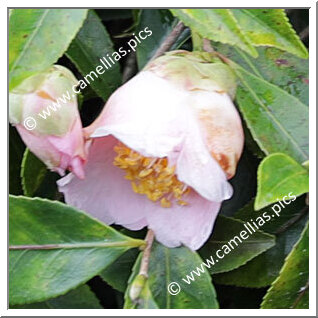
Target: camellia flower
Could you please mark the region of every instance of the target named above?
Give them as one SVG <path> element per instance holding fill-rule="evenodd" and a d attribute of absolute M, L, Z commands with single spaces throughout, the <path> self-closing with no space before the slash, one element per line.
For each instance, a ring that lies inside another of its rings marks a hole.
<path fill-rule="evenodd" d="M 9 118 L 11 123 L 15 126 L 24 142 L 32 152 L 48 166 L 52 170 L 64 176 L 66 168 L 70 170 L 79 178 L 84 178 L 83 164 L 87 161 L 84 149 L 84 139 L 82 131 L 82 126 L 78 110 L 76 97 L 69 94 L 72 90 L 72 86 L 76 86 L 77 81 L 73 74 L 67 69 L 61 66 L 55 65 L 47 71 L 37 74 L 26 79 L 9 94 Z M 57 99 L 61 99 L 58 104 Z"/>
<path fill-rule="evenodd" d="M 227 179 L 233 176 L 241 154 L 244 140 L 240 117 L 232 101 L 235 91 L 235 77 L 227 66 L 219 61 L 211 62 L 211 55 L 207 53 L 193 53 L 182 51 L 174 51 L 155 60 L 136 76 L 112 94 L 102 112 L 92 125 L 86 128 L 86 134 L 91 137 L 92 141 L 85 170 L 86 177 L 83 181 L 70 174 L 59 181 L 59 189 L 64 193 L 66 202 L 84 210 L 108 224 L 119 224 L 131 230 L 137 230 L 147 226 L 154 231 L 157 240 L 170 248 L 183 244 L 194 250 L 202 246 L 209 236 L 223 200 L 229 199 L 232 194 L 232 188 Z"/>

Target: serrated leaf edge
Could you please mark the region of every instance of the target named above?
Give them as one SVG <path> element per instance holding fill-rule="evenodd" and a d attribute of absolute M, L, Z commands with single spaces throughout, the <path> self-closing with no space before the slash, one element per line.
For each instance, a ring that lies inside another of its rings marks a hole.
<path fill-rule="evenodd" d="M 291 257 L 293 252 L 304 237 L 304 233 L 307 231 L 309 224 L 308 222 L 307 222 L 299 238 L 295 244 L 294 245 L 292 249 L 285 259 L 282 267 L 280 270 L 279 274 L 276 278 L 271 284 L 264 297 L 263 298 L 260 308 L 263 309 L 265 309 L 261 307 L 263 307 L 267 297 L 269 297 L 269 294 L 274 287 L 275 283 L 280 279 L 280 275 L 282 274 L 285 269 L 287 263 Z"/>

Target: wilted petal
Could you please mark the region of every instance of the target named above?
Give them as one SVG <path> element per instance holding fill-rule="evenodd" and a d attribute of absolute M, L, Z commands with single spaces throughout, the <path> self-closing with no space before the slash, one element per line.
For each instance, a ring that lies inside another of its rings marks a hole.
<path fill-rule="evenodd" d="M 224 172 L 214 158 L 209 153 L 205 145 L 199 135 L 200 133 L 194 124 L 191 133 L 186 139 L 182 147 L 182 149 L 177 161 L 177 168 L 176 172 L 178 179 L 193 188 L 202 196 L 208 200 L 218 202 L 228 199 L 232 196 L 233 191 L 231 186 L 228 182 Z"/>
<path fill-rule="evenodd" d="M 150 72 L 142 72 L 128 82 L 113 93 L 101 114 L 93 124 L 85 129 L 87 135 L 94 137 L 99 137 L 111 134 L 120 140 L 130 148 L 148 157 L 164 157 L 182 142 L 187 131 L 188 119 L 190 115 L 189 108 L 187 107 L 188 93 L 177 88 L 172 85 L 167 81 L 156 76 Z"/>
<path fill-rule="evenodd" d="M 235 173 L 237 164 L 242 152 L 244 143 L 244 136 L 240 117 L 230 97 L 225 93 L 220 92 L 194 91 L 191 95 L 191 103 L 195 111 L 196 116 L 200 124 L 201 134 L 208 150 L 211 156 L 218 162 L 220 166 L 225 172 L 228 178 L 233 177 Z"/>

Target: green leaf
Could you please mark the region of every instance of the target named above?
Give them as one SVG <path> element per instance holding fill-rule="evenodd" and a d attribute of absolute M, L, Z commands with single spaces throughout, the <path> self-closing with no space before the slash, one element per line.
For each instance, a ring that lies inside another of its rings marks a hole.
<path fill-rule="evenodd" d="M 254 202 L 252 201 L 245 207 L 236 213 L 235 217 L 247 222 L 260 216 L 264 217 L 265 212 L 271 216 L 271 220 L 263 225 L 262 230 L 276 235 L 276 245 L 248 262 L 244 265 L 230 272 L 213 275 L 214 282 L 225 285 L 232 285 L 244 287 L 258 288 L 268 286 L 276 279 L 283 264 L 285 258 L 291 250 L 293 246 L 298 239 L 307 221 L 307 217 L 306 213 L 307 209 L 303 197 L 302 197 L 279 210 L 280 204 L 278 203 L 256 212 L 253 210 Z M 279 212 L 279 218 L 273 211 Z"/>
<path fill-rule="evenodd" d="M 212 40 L 237 46 L 251 55 L 251 56 L 256 57 L 257 53 L 250 40 L 242 31 L 231 10 L 227 9 L 171 9 L 172 13 L 176 16 L 186 25 L 203 37 Z"/>
<path fill-rule="evenodd" d="M 10 280 L 9 292 L 10 304 L 22 304 L 43 301 L 63 294 L 83 283 L 96 275 L 123 253 L 131 248 L 143 245 L 143 241 L 130 238 L 119 233 L 110 227 L 73 208 L 59 202 L 35 198 L 20 197 L 10 196 L 9 203 L 9 227 L 9 243 L 10 247 L 9 270 Z"/>
<path fill-rule="evenodd" d="M 41 302 L 24 305 L 18 305 L 10 307 L 12 309 L 103 309 L 94 293 L 90 289 L 88 285 L 83 285 L 71 291 L 64 295 Z"/>
<path fill-rule="evenodd" d="M 243 221 L 248 221 L 252 218 L 254 219 L 259 216 L 262 216 L 264 212 L 272 216 L 271 221 L 267 222 L 262 226 L 262 230 L 269 233 L 279 236 L 282 231 L 291 221 L 300 219 L 302 215 L 306 214 L 306 211 L 308 208 L 305 201 L 305 195 L 297 198 L 291 196 L 291 201 L 287 204 L 283 202 L 277 202 L 258 211 L 254 210 L 255 200 L 253 199 L 247 204 L 242 208 L 235 213 L 234 217 Z M 280 215 L 277 217 L 276 211 Z M 283 209 L 282 204 L 284 207 Z"/>
<path fill-rule="evenodd" d="M 275 237 L 261 231 L 257 231 L 254 233 L 249 226 L 245 227 L 242 221 L 226 217 L 219 215 L 215 224 L 212 236 L 199 251 L 200 256 L 204 259 L 212 261 L 212 259 L 214 264 L 209 268 L 209 272 L 212 274 L 230 271 L 238 267 L 243 265 L 248 261 L 275 245 Z M 221 253 L 222 259 L 218 257 L 217 252 Z M 239 235 L 244 230 L 243 237 Z"/>
<path fill-rule="evenodd" d="M 309 94 L 308 67 L 308 61 L 297 57 L 291 54 L 272 47 L 258 47 L 257 50 L 259 55 L 257 59 L 252 58 L 247 54 L 238 48 L 220 43 L 213 42 L 212 45 L 215 49 L 230 59 L 234 61 L 246 70 L 255 75 L 279 87 L 291 95 L 297 98 L 306 105 L 308 105 Z"/>
<path fill-rule="evenodd" d="M 174 18 L 168 10 L 162 9 L 146 9 L 142 10 L 137 28 L 134 34 L 139 34 L 140 31 L 145 30 L 146 26 L 147 28 L 152 31 L 152 35 L 146 38 L 145 40 L 138 44 L 136 53 L 137 55 L 137 60 L 139 69 L 142 69 L 146 64 L 152 57 L 160 46 L 166 39 L 171 32 L 174 27 L 177 23 L 177 19 Z M 190 36 L 189 30 L 184 30 L 176 40 L 170 50 L 174 50 L 179 48 Z"/>
<path fill-rule="evenodd" d="M 21 168 L 21 173 L 22 183 L 24 195 L 32 197 L 43 181 L 45 177 L 47 169 L 44 163 L 40 160 L 27 148 L 24 153 Z"/>
<path fill-rule="evenodd" d="M 254 158 L 261 159 L 265 158 L 266 156 L 260 148 L 256 142 L 253 138 L 253 137 L 245 122 L 243 121 L 242 120 L 242 124 L 245 142 L 246 149 L 247 149 L 253 154 Z M 256 177 L 254 180 L 256 181 Z M 256 186 L 255 188 L 252 190 L 255 190 Z"/>
<path fill-rule="evenodd" d="M 292 157 L 300 163 L 308 159 L 308 148 L 309 144 L 308 127 L 309 116 L 308 107 L 302 103 L 296 98 L 278 87 L 252 74 L 235 64 L 230 62 L 239 79 L 240 83 L 236 96 L 236 100 L 247 124 L 255 140 L 266 155 L 277 152 L 284 153 Z"/>
<path fill-rule="evenodd" d="M 127 288 L 128 281 L 137 258 L 140 254 L 137 249 L 130 249 L 118 258 L 111 264 L 104 269 L 99 275 L 104 281 L 115 289 L 123 293 L 124 293 Z M 138 231 L 132 231 L 122 227 L 119 231 L 123 234 L 130 237 L 138 239 L 143 239 L 146 235 L 147 231 L 146 228 Z"/>
<path fill-rule="evenodd" d="M 34 196 L 52 199 L 56 197 L 58 191 L 57 188 L 56 181 L 61 177 L 57 174 L 49 171 L 46 167 L 44 163 L 40 160 L 27 148 L 24 153 L 24 154 L 21 166 L 21 176 L 22 182 L 23 192 L 25 196 L 33 197 Z"/>
<path fill-rule="evenodd" d="M 277 153 L 270 155 L 263 160 L 259 166 L 258 171 L 258 178 L 257 195 L 255 201 L 255 210 L 258 210 L 268 205 L 277 201 L 281 201 L 291 193 L 296 197 L 309 191 L 309 171 L 290 157 L 284 154 Z"/>
<path fill-rule="evenodd" d="M 303 232 L 301 237 L 287 257 L 280 273 L 279 277 L 275 280 L 265 296 L 261 306 L 264 309 L 289 309 L 293 308 L 302 309 L 309 309 L 309 233 L 308 224 Z"/>
<path fill-rule="evenodd" d="M 87 9 L 14 9 L 10 17 L 9 24 L 9 83 L 10 91 L 28 77 L 37 73 L 45 70 L 55 63 L 64 52 L 82 25 L 87 13 Z"/>
<path fill-rule="evenodd" d="M 20 137 L 16 129 L 9 124 L 9 194 L 19 195 L 23 193 L 21 183 L 21 176 L 20 178 L 21 170 L 21 165 L 23 154 L 25 150 L 25 146 Z"/>
<path fill-rule="evenodd" d="M 138 259 L 134 267 L 132 275 L 129 281 L 129 285 L 125 295 L 125 308 L 145 308 L 149 306 L 152 308 L 178 309 L 195 308 L 218 308 L 218 304 L 216 298 L 216 294 L 209 275 L 206 271 L 200 272 L 197 266 L 201 269 L 201 265 L 202 261 L 196 252 L 190 251 L 187 247 L 167 248 L 156 242 L 155 241 L 151 251 L 148 273 L 148 279 L 142 280 L 138 274 L 141 256 Z M 171 295 L 168 291 L 168 287 L 171 282 L 176 282 L 180 285 L 181 291 L 176 295 Z M 138 299 L 134 303 L 131 299 L 132 285 L 136 291 L 141 288 Z M 198 275 L 191 273 L 192 269 L 198 271 Z M 187 276 L 188 275 L 192 277 L 193 281 Z"/>
<path fill-rule="evenodd" d="M 213 48 L 228 58 L 234 61 L 247 71 L 277 86 L 297 98 L 307 106 L 309 97 L 308 66 L 308 60 L 301 59 L 291 54 L 275 48 L 256 48 L 259 54 L 258 58 L 254 59 L 238 48 L 220 43 L 213 42 L 212 44 Z M 253 139 L 249 130 L 245 128 L 245 123 L 243 123 L 246 146 L 258 157 L 261 158 L 265 157 L 259 147 Z"/>
<path fill-rule="evenodd" d="M 258 54 L 254 46 L 269 46 L 278 48 L 289 52 L 303 58 L 308 58 L 308 51 L 296 34 L 289 22 L 284 10 L 280 9 L 172 9 L 173 14 L 177 16 L 181 21 L 204 38 L 238 47 L 256 58 Z"/>
<path fill-rule="evenodd" d="M 110 37 L 102 23 L 97 15 L 93 10 L 90 10 L 83 26 L 75 38 L 70 45 L 66 53 L 67 57 L 72 61 L 82 74 L 89 82 L 92 87 L 100 97 L 106 100 L 111 94 L 121 83 L 121 78 L 119 62 L 114 60 L 112 54 L 114 50 L 113 44 Z M 116 64 L 111 64 L 109 57 L 111 57 Z M 102 64 L 101 59 L 105 63 L 108 69 Z M 109 62 L 111 66 L 107 65 L 105 59 Z M 100 65 L 99 74 L 96 69 Z"/>
<path fill-rule="evenodd" d="M 240 27 L 253 44 L 257 46 L 272 46 L 289 52 L 303 58 L 308 58 L 308 51 L 293 29 L 283 9 L 231 9 L 232 12 L 237 20 Z"/>
<path fill-rule="evenodd" d="M 135 249 L 131 249 L 122 255 L 100 273 L 100 276 L 111 286 L 117 290 L 121 292 L 125 292 L 127 285 L 128 280 L 131 274 L 131 270 L 135 262 L 139 252 Z"/>

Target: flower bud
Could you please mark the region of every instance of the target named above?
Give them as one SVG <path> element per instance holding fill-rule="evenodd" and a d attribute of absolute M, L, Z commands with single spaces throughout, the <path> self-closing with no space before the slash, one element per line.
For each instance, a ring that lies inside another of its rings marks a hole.
<path fill-rule="evenodd" d="M 142 291 L 145 286 L 147 279 L 148 278 L 144 275 L 142 274 L 138 274 L 134 279 L 129 290 L 129 296 L 132 301 L 135 301 L 139 298 Z"/>
<path fill-rule="evenodd" d="M 224 93 L 228 94 L 233 101 L 236 90 L 236 77 L 230 68 L 211 53 L 205 52 L 192 52 L 179 50 L 167 53 L 151 62 L 145 67 L 143 71 L 149 71 L 157 75 L 157 76 L 168 80 L 182 89 L 190 91 L 200 90 L 214 92 Z"/>
<path fill-rule="evenodd" d="M 84 147 L 84 140 L 82 132 L 82 126 L 78 110 L 76 97 L 73 92 L 73 87 L 76 87 L 77 81 L 73 74 L 66 68 L 58 65 L 55 65 L 46 71 L 37 74 L 26 79 L 17 87 L 12 90 L 9 95 L 9 120 L 11 124 L 15 126 L 28 148 L 52 170 L 64 175 L 66 168 L 72 171 L 80 178 L 84 178 L 83 165 L 86 159 Z"/>

